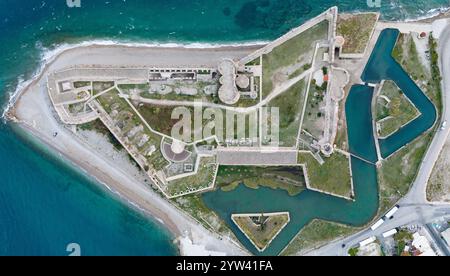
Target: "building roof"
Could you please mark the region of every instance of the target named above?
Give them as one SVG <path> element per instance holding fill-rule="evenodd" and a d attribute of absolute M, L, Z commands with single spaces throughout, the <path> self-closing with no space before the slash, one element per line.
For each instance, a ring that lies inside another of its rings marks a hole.
<path fill-rule="evenodd" d="M 186 160 L 191 156 L 191 152 L 188 151 L 183 148 L 183 151 L 179 152 L 180 153 L 174 152 L 173 148 L 175 148 L 175 151 L 179 151 L 182 148 L 177 145 L 173 146 L 166 142 L 164 142 L 162 149 L 161 148 L 164 157 L 169 161 L 171 161 L 177 163 L 182 162 Z"/>
<path fill-rule="evenodd" d="M 219 90 L 219 98 L 224 104 L 232 105 L 238 102 L 240 98 L 240 94 L 236 86 L 236 67 L 235 62 L 229 59 L 225 59 L 220 63 L 218 68 L 219 72 L 222 76 L 220 79 L 221 86 Z"/>
<path fill-rule="evenodd" d="M 237 76 L 236 83 L 239 88 L 244 89 L 250 86 L 250 81 L 249 77 L 243 74 L 241 74 Z"/>
<path fill-rule="evenodd" d="M 448 228 L 448 229 L 442 232 L 441 234 L 442 238 L 446 241 L 447 245 L 449 245 L 450 247 L 450 228 Z"/>
<path fill-rule="evenodd" d="M 418 256 L 436 256 L 436 254 L 432 248 L 431 247 L 430 243 L 426 237 L 421 235 L 417 232 L 413 234 L 413 239 L 414 237 L 412 244 L 415 248 L 421 252 Z"/>

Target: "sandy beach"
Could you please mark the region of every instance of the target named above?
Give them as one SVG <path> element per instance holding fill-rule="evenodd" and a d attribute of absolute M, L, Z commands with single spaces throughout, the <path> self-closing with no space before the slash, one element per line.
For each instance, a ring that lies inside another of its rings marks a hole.
<path fill-rule="evenodd" d="M 203 66 L 214 66 L 223 58 L 240 58 L 262 46 L 224 47 L 204 49 L 169 48 L 135 47 L 114 45 L 110 46 L 93 45 L 65 50 L 53 57 L 36 78 L 20 92 L 16 99 L 14 106 L 9 110 L 8 117 L 17 123 L 19 127 L 31 133 L 50 148 L 61 154 L 65 160 L 82 169 L 85 173 L 104 185 L 117 196 L 150 216 L 165 226 L 177 240 L 185 240 L 177 244 L 181 245 L 180 252 L 184 255 L 215 255 L 219 254 L 234 255 L 249 255 L 246 251 L 234 242 L 209 231 L 202 227 L 197 222 L 164 199 L 145 184 L 145 177 L 137 168 L 133 170 L 128 166 L 123 166 L 125 155 L 113 158 L 98 145 L 89 144 L 80 135 L 76 135 L 57 121 L 46 90 L 46 74 L 72 66 L 131 67 L 172 66 L 192 65 Z M 185 243 L 187 237 L 191 241 Z M 114 158 L 120 158 L 119 162 Z M 54 137 L 56 131 L 58 136 Z"/>

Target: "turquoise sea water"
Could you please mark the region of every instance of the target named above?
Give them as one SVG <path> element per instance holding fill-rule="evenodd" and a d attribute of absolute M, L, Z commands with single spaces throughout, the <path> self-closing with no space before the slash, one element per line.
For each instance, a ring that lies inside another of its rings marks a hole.
<path fill-rule="evenodd" d="M 0 0 L 0 95 L 2 106 L 6 105 L 9 96 L 23 80 L 30 79 L 40 66 L 42 56 L 49 50 L 59 46 L 64 42 L 75 43 L 86 40 L 101 39 L 125 42 L 178 42 L 228 43 L 267 40 L 275 38 L 289 29 L 318 14 L 330 6 L 337 5 L 344 11 L 367 10 L 381 10 L 367 8 L 366 1 L 298 0 L 220 0 L 216 1 L 196 0 L 81 0 L 82 7 L 69 9 L 64 0 Z M 0 130 L 0 255 L 65 255 L 66 244 L 74 242 L 79 242 L 85 255 L 171 255 L 176 253 L 169 236 L 164 229 L 116 200 L 80 173 L 63 164 L 19 135 L 8 125 L 1 125 Z M 429 10 L 448 6 L 447 0 L 382 1 L 381 11 L 386 19 L 404 19 L 427 15 Z"/>

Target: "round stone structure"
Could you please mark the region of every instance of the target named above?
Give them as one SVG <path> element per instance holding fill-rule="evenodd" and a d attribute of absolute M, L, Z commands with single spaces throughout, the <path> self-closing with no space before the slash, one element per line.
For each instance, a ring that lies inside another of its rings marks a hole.
<path fill-rule="evenodd" d="M 248 88 L 250 84 L 250 80 L 248 76 L 243 74 L 240 74 L 236 79 L 236 84 L 239 88 L 244 89 Z"/>
<path fill-rule="evenodd" d="M 345 43 L 345 38 L 342 36 L 336 36 L 335 41 L 335 45 L 336 47 L 341 48 Z"/>
<path fill-rule="evenodd" d="M 220 82 L 221 86 L 218 92 L 219 99 L 224 103 L 228 105 L 232 105 L 237 103 L 240 98 L 240 94 L 236 86 L 236 66 L 233 60 L 229 59 L 225 59 L 218 65 L 218 70 L 221 75 Z"/>
<path fill-rule="evenodd" d="M 185 150 L 185 144 L 183 142 L 176 140 L 174 140 L 171 146 L 171 148 L 172 152 L 176 154 L 180 154 L 184 152 Z"/>

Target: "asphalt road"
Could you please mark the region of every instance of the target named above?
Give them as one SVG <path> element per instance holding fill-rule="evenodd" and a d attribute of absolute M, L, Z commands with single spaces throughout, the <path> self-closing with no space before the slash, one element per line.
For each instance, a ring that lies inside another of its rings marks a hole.
<path fill-rule="evenodd" d="M 349 249 L 360 242 L 373 236 L 380 236 L 384 233 L 395 228 L 406 225 L 423 224 L 427 224 L 432 222 L 437 219 L 447 216 L 450 218 L 450 206 L 426 205 L 411 205 L 407 206 L 402 206 L 392 220 L 387 220 L 384 224 L 374 231 L 373 232 L 370 228 L 351 236 L 325 246 L 317 250 L 311 252 L 305 255 L 322 256 L 346 256 Z M 343 243 L 347 246 L 342 247 Z"/>
<path fill-rule="evenodd" d="M 332 243 L 309 253 L 307 255 L 343 256 L 347 255 L 348 249 L 352 246 L 372 236 L 379 236 L 390 230 L 401 226 L 415 224 L 427 224 L 437 219 L 444 217 L 450 217 L 450 205 L 434 204 L 428 203 L 426 197 L 426 187 L 434 166 L 445 143 L 450 132 L 450 126 L 443 130 L 439 129 L 434 137 L 429 149 L 425 156 L 419 172 L 416 179 L 413 184 L 411 189 L 408 193 L 399 203 L 401 207 L 392 220 L 388 220 L 380 227 L 374 231 L 369 228 L 349 237 L 343 239 Z M 437 122 L 440 126 L 445 121 L 450 122 L 450 54 L 450 26 L 449 24 L 441 34 L 439 40 L 439 49 L 441 74 L 443 77 L 442 85 L 443 93 L 443 115 L 441 121 Z M 434 236 L 437 234 L 430 231 Z M 342 247 L 343 243 L 347 246 Z M 447 249 L 444 253 L 448 253 Z"/>
<path fill-rule="evenodd" d="M 428 151 L 425 156 L 418 175 L 410 191 L 402 200 L 403 203 L 412 203 L 416 204 L 423 203 L 427 203 L 426 196 L 426 187 L 434 166 L 445 143 L 450 132 L 450 127 L 448 124 L 445 130 L 439 129 L 435 135 Z M 439 38 L 439 50 L 441 73 L 443 77 L 442 85 L 443 101 L 443 112 L 441 121 L 436 123 L 438 123 L 440 127 L 444 121 L 450 122 L 450 95 L 449 97 L 450 89 L 450 25 L 448 25 Z"/>
<path fill-rule="evenodd" d="M 433 238 L 435 242 L 436 245 L 442 253 L 446 256 L 450 256 L 450 252 L 444 241 L 441 237 L 440 233 L 436 230 L 437 229 L 430 224 L 428 224 L 425 226 L 430 234 Z"/>

